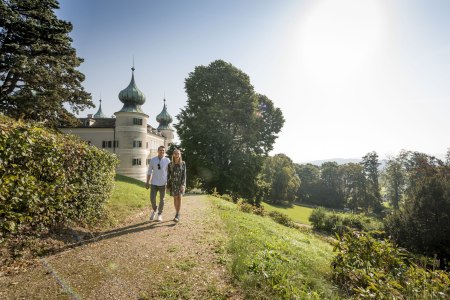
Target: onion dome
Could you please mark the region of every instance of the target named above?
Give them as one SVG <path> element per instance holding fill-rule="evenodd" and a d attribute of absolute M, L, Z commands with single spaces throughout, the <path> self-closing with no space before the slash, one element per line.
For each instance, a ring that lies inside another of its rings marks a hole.
<path fill-rule="evenodd" d="M 165 103 L 166 101 L 164 98 L 164 104 L 163 109 L 161 113 L 157 115 L 156 120 L 160 124 L 157 129 L 159 130 L 172 129 L 170 125 L 173 119 L 172 118 L 167 111 L 167 108 Z"/>
<path fill-rule="evenodd" d="M 145 97 L 143 93 L 137 88 L 134 78 L 134 67 L 132 67 L 132 76 L 130 84 L 123 90 L 119 93 L 119 97 L 120 101 L 124 104 L 123 108 L 119 111 L 124 112 L 135 112 L 144 113 L 141 108 L 141 105 L 145 103 Z"/>
<path fill-rule="evenodd" d="M 98 109 L 97 113 L 94 114 L 94 118 L 107 118 L 107 117 L 102 111 L 101 104 L 102 100 L 100 98 L 99 102 L 100 101 L 99 109 Z"/>

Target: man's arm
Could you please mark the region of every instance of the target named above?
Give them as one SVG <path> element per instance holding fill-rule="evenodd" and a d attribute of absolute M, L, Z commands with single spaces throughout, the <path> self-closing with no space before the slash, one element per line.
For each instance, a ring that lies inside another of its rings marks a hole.
<path fill-rule="evenodd" d="M 151 183 L 152 171 L 153 171 L 151 161 L 150 161 L 148 169 L 146 183 L 145 188 L 148 189 L 149 187 L 150 181 Z"/>

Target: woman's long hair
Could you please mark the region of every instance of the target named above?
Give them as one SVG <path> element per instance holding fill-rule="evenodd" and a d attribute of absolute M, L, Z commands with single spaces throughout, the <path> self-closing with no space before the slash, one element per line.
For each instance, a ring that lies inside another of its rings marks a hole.
<path fill-rule="evenodd" d="M 179 163 L 181 166 L 182 162 L 182 158 L 181 151 L 179 149 L 175 149 L 172 154 L 172 163 L 174 164 L 176 163 L 174 159 L 174 155 L 175 151 L 178 151 L 180 155 L 179 156 Z"/>

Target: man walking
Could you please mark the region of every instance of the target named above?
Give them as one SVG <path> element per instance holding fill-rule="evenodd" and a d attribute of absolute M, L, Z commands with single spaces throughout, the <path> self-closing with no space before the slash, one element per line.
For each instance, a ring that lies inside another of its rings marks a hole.
<path fill-rule="evenodd" d="M 168 166 L 170 162 L 169 158 L 165 157 L 165 146 L 158 146 L 158 155 L 150 160 L 147 177 L 146 184 L 146 189 L 150 188 L 149 187 L 149 183 L 151 183 L 150 198 L 152 209 L 150 216 L 150 221 L 154 220 L 156 212 L 158 212 L 157 220 L 162 222 L 162 216 L 164 205 L 164 199 L 166 190 L 167 178 Z M 156 198 L 157 193 L 159 191 L 160 199 L 158 207 L 156 203 Z"/>

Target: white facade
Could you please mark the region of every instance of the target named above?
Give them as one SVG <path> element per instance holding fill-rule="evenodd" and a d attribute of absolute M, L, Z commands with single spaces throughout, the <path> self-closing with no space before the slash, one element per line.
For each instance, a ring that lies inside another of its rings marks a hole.
<path fill-rule="evenodd" d="M 117 126 L 110 128 L 82 127 L 66 128 L 59 128 L 63 133 L 74 134 L 92 145 L 109 152 L 114 153 L 118 156 L 120 163 L 116 170 L 117 173 L 143 181 L 145 181 L 147 172 L 148 160 L 157 155 L 157 148 L 163 144 L 166 148 L 172 143 L 173 139 L 168 139 L 153 128 L 146 124 L 148 116 L 142 114 L 143 125 L 132 125 L 127 123 L 132 122 L 136 118 L 141 116 L 134 116 L 133 113 L 122 113 L 115 119 Z"/>
<path fill-rule="evenodd" d="M 163 130 L 158 130 L 148 125 L 148 120 L 149 116 L 142 111 L 140 105 L 145 102 L 145 97 L 137 88 L 134 82 L 134 73 L 129 86 L 119 94 L 119 98 L 125 104 L 121 111 L 115 113 L 115 118 L 105 118 L 101 110 L 101 103 L 99 110 L 94 117 L 82 118 L 79 119 L 80 123 L 78 126 L 69 128 L 59 128 L 63 133 L 74 134 L 87 142 L 91 145 L 116 154 L 120 162 L 116 170 L 117 174 L 128 176 L 142 181 L 146 180 L 149 159 L 156 156 L 158 147 L 162 145 L 168 148 L 173 141 L 174 130 L 169 126 Z M 163 111 L 167 114 L 166 107 L 164 103 Z"/>

